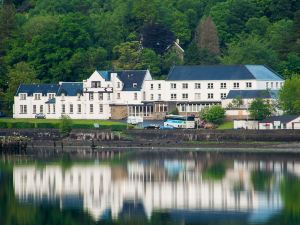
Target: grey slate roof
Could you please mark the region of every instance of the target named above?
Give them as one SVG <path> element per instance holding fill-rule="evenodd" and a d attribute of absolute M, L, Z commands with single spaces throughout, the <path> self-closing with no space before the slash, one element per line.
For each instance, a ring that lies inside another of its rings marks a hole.
<path fill-rule="evenodd" d="M 276 99 L 278 95 L 278 91 L 262 90 L 230 90 L 226 98 L 227 99 L 233 99 L 239 97 L 243 98 L 244 99 L 264 98 L 271 98 Z"/>
<path fill-rule="evenodd" d="M 267 80 L 282 81 L 282 78 L 277 74 L 265 66 L 261 65 L 209 65 L 211 66 L 204 65 L 199 66 L 173 66 L 170 71 L 168 75 L 167 80 L 173 81 L 184 80 L 254 80 L 252 79 L 261 80 Z"/>
<path fill-rule="evenodd" d="M 116 73 L 117 73 L 119 78 L 123 83 L 123 85 L 124 85 L 122 90 L 125 91 L 140 91 L 147 72 L 147 70 L 126 70 L 122 71 L 117 71 L 113 73 Z M 134 88 L 133 84 L 136 83 L 136 85 Z M 114 72 L 110 72 L 112 73 Z"/>
<path fill-rule="evenodd" d="M 300 118 L 300 116 L 296 115 L 284 115 L 280 116 L 272 116 L 265 119 L 260 122 L 261 123 L 273 123 L 275 121 L 280 121 L 282 123 L 287 123 L 292 121 L 298 118 L 299 116 Z"/>
<path fill-rule="evenodd" d="M 82 94 L 83 90 L 83 83 L 81 82 L 62 82 L 57 92 L 57 96 L 59 96 L 63 93 L 67 96 L 77 96 L 78 93 Z"/>
<path fill-rule="evenodd" d="M 59 87 L 59 85 L 57 84 L 21 84 L 18 88 L 15 94 L 15 96 L 19 95 L 19 93 L 27 93 L 28 96 L 32 96 L 34 92 L 35 93 L 42 93 L 42 95 L 46 95 L 49 93 L 55 93 L 58 91 Z"/>

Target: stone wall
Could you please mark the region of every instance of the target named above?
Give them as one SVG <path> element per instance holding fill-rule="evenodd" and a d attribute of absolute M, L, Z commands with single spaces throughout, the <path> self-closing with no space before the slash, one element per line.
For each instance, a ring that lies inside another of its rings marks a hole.
<path fill-rule="evenodd" d="M 116 120 L 124 119 L 126 116 L 127 118 L 128 110 L 126 105 L 112 105 L 111 108 L 111 119 Z"/>

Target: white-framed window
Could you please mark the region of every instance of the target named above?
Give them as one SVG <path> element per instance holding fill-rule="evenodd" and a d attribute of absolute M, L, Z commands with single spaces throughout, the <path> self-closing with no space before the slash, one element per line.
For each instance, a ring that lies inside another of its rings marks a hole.
<path fill-rule="evenodd" d="M 69 107 L 70 113 L 71 114 L 73 114 L 73 104 L 70 104 L 70 109 Z"/>
<path fill-rule="evenodd" d="M 252 82 L 246 82 L 246 87 L 248 88 L 252 88 Z"/>
<path fill-rule="evenodd" d="M 77 107 L 77 113 L 80 114 L 81 114 L 81 104 L 78 104 Z"/>
<path fill-rule="evenodd" d="M 118 99 L 122 98 L 120 97 L 120 93 L 117 93 L 117 99 Z"/>
<path fill-rule="evenodd" d="M 120 82 L 117 82 L 117 88 L 120 88 L 121 86 Z"/>
<path fill-rule="evenodd" d="M 220 84 L 220 88 L 222 89 L 226 89 L 227 88 L 227 84 L 223 82 L 223 83 Z"/>
<path fill-rule="evenodd" d="M 152 82 L 150 85 L 150 89 L 153 90 L 154 88 L 154 84 Z"/>
<path fill-rule="evenodd" d="M 34 94 L 34 100 L 40 100 L 41 99 L 41 95 L 39 94 Z"/>
<path fill-rule="evenodd" d="M 92 114 L 94 110 L 93 111 L 94 107 L 93 109 L 93 104 L 90 104 L 90 113 Z"/>
<path fill-rule="evenodd" d="M 278 85 L 279 86 L 277 81 L 276 84 L 276 89 L 278 89 Z"/>
<path fill-rule="evenodd" d="M 201 98 L 201 93 L 195 93 L 195 100 L 200 100 Z"/>
<path fill-rule="evenodd" d="M 182 89 L 188 89 L 188 83 L 183 83 L 182 85 Z"/>
<path fill-rule="evenodd" d="M 158 94 L 158 100 L 161 100 L 161 94 Z"/>
<path fill-rule="evenodd" d="M 238 89 L 239 87 L 239 83 L 238 82 L 234 82 L 233 87 L 233 88 Z"/>
<path fill-rule="evenodd" d="M 134 100 L 137 100 L 137 95 L 138 97 L 137 93 L 134 93 Z"/>
<path fill-rule="evenodd" d="M 99 113 L 102 114 L 103 114 L 103 104 L 100 104 L 99 107 Z"/>
<path fill-rule="evenodd" d="M 201 89 L 201 83 L 195 83 L 195 89 Z"/>
<path fill-rule="evenodd" d="M 20 100 L 26 100 L 26 94 L 23 93 L 18 95 L 20 95 Z"/>
<path fill-rule="evenodd" d="M 23 114 L 27 114 L 27 105 L 20 105 L 20 113 Z"/>
<path fill-rule="evenodd" d="M 188 99 L 188 94 L 187 93 L 183 93 L 182 95 L 182 99 Z"/>
<path fill-rule="evenodd" d="M 206 88 L 211 89 L 215 88 L 214 87 L 214 84 L 212 83 L 208 83 L 208 87 Z"/>
<path fill-rule="evenodd" d="M 94 93 L 89 93 L 89 100 L 94 100 Z"/>
<path fill-rule="evenodd" d="M 280 87 L 283 87 L 283 82 L 281 82 L 280 85 Z"/>
<path fill-rule="evenodd" d="M 180 111 L 182 112 L 186 112 L 186 107 L 187 109 L 186 104 L 181 104 L 180 107 Z"/>
<path fill-rule="evenodd" d="M 53 106 L 53 114 L 55 114 L 56 109 L 54 103 Z"/>
<path fill-rule="evenodd" d="M 176 83 L 171 83 L 171 89 L 176 89 Z"/>
<path fill-rule="evenodd" d="M 40 105 L 40 113 L 43 113 L 44 109 L 43 111 L 43 105 Z"/>
<path fill-rule="evenodd" d="M 177 94 L 173 93 L 172 95 L 171 93 L 171 100 L 176 100 L 177 98 Z"/>
<path fill-rule="evenodd" d="M 101 81 L 92 81 L 91 84 L 92 89 L 93 88 L 97 88 L 101 87 Z"/>
<path fill-rule="evenodd" d="M 273 87 L 273 82 L 271 82 L 271 90 Z"/>
<path fill-rule="evenodd" d="M 101 101 L 103 100 L 103 93 L 98 93 L 98 100 Z"/>
<path fill-rule="evenodd" d="M 50 109 L 50 104 L 48 104 L 48 109 L 47 113 L 50 114 L 51 108 Z"/>
<path fill-rule="evenodd" d="M 214 98 L 213 93 L 208 93 L 208 99 L 213 99 Z"/>
<path fill-rule="evenodd" d="M 269 87 L 269 82 L 266 82 L 266 89 L 270 88 Z"/>
<path fill-rule="evenodd" d="M 225 99 L 227 96 L 227 94 L 225 93 L 221 93 L 221 99 Z"/>
<path fill-rule="evenodd" d="M 36 114 L 37 109 L 36 111 L 36 105 L 33 105 L 33 114 Z"/>
<path fill-rule="evenodd" d="M 65 114 L 65 104 L 62 104 L 62 114 Z"/>
<path fill-rule="evenodd" d="M 56 95 L 52 93 L 51 95 L 51 92 L 48 96 L 48 98 L 49 100 L 54 98 L 55 96 Z"/>
<path fill-rule="evenodd" d="M 109 92 L 107 95 L 107 100 L 111 100 L 111 96 Z"/>
<path fill-rule="evenodd" d="M 150 94 L 150 100 L 154 100 L 154 95 L 152 94 Z"/>
<path fill-rule="evenodd" d="M 161 84 L 159 82 L 158 86 L 158 90 L 161 90 Z"/>

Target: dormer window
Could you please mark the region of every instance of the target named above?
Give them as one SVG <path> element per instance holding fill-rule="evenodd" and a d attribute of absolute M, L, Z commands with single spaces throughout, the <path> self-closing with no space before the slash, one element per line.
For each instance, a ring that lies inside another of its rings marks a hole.
<path fill-rule="evenodd" d="M 101 87 L 101 82 L 99 81 L 92 81 L 91 84 L 92 89 L 93 88 L 97 88 Z"/>
<path fill-rule="evenodd" d="M 34 94 L 34 100 L 40 100 L 41 99 L 41 95 L 39 94 Z"/>
<path fill-rule="evenodd" d="M 117 82 L 117 88 L 120 88 L 121 86 L 120 82 Z"/>
<path fill-rule="evenodd" d="M 20 94 L 20 100 L 26 100 L 26 94 Z"/>
<path fill-rule="evenodd" d="M 137 83 L 133 83 L 133 88 L 137 88 Z"/>

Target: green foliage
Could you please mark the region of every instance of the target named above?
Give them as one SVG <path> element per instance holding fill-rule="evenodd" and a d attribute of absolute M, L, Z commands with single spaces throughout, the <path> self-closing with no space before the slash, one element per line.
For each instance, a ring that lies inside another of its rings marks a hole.
<path fill-rule="evenodd" d="M 282 109 L 288 114 L 296 115 L 300 115 L 300 76 L 293 76 L 293 77 L 285 81 L 284 85 L 280 91 L 279 98 L 279 103 Z"/>
<path fill-rule="evenodd" d="M 232 106 L 235 108 L 240 108 L 244 103 L 243 99 L 241 98 L 243 97 L 238 96 L 232 100 Z"/>
<path fill-rule="evenodd" d="M 172 115 L 179 115 L 179 111 L 177 107 L 176 107 L 169 113 Z"/>
<path fill-rule="evenodd" d="M 299 216 L 300 210 L 300 191 L 299 193 L 300 186 L 300 182 L 299 178 L 291 176 L 292 177 L 287 177 L 284 179 L 283 180 L 280 187 L 280 191 L 281 195 L 284 205 L 284 210 L 291 215 L 296 216 L 296 215 Z"/>
<path fill-rule="evenodd" d="M 272 111 L 272 107 L 268 101 L 258 98 L 252 101 L 249 108 L 250 115 L 253 119 L 258 120 L 262 120 L 271 115 Z"/>
<path fill-rule="evenodd" d="M 72 129 L 72 123 L 73 123 L 71 119 L 69 118 L 71 117 L 66 116 L 62 116 L 61 119 L 59 129 L 60 127 L 60 133 L 64 136 L 68 136 L 70 133 Z"/>
<path fill-rule="evenodd" d="M 222 123 L 222 122 L 225 117 L 225 109 L 218 105 L 213 105 L 215 106 L 207 107 L 205 108 L 200 111 L 200 118 L 207 122 L 212 122 L 210 123 L 218 124 Z"/>

